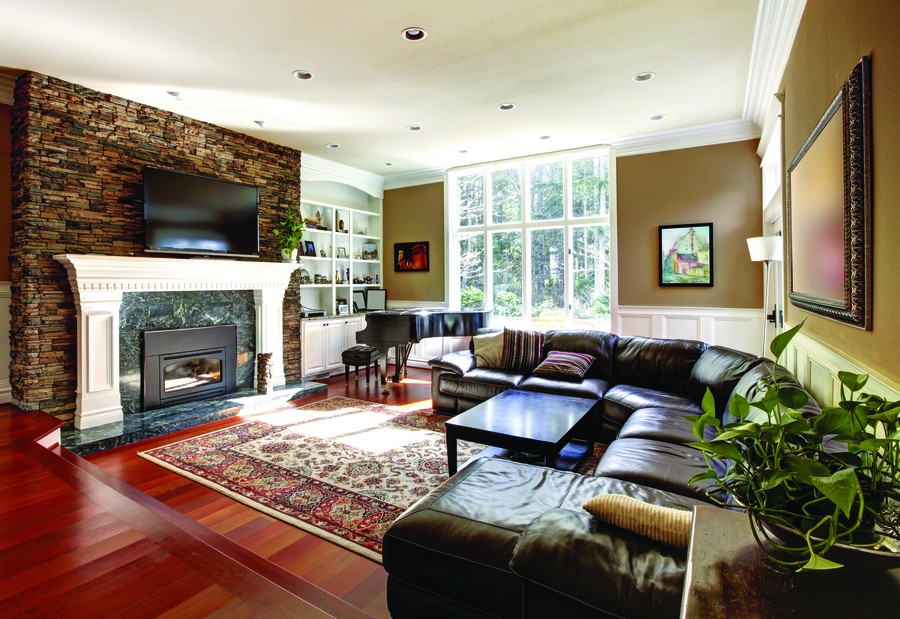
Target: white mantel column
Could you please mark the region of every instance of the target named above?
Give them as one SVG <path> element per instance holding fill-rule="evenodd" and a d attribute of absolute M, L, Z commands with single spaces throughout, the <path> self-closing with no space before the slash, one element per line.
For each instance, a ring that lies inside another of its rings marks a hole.
<path fill-rule="evenodd" d="M 286 288 L 282 287 L 254 290 L 254 296 L 256 312 L 256 353 L 272 353 L 271 379 L 269 384 L 274 387 L 283 386 L 286 382 L 283 355 L 283 300 Z"/>
<path fill-rule="evenodd" d="M 121 405 L 119 355 L 119 315 L 123 296 L 121 290 L 92 290 L 76 292 L 77 348 L 77 378 L 75 427 L 80 430 L 123 420 L 123 410 Z"/>

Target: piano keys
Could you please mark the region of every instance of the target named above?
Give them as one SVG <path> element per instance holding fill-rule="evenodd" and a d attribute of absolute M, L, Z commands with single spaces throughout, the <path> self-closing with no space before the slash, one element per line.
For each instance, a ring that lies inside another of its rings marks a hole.
<path fill-rule="evenodd" d="M 355 335 L 357 342 L 377 348 L 382 354 L 381 361 L 384 365 L 382 374 L 382 394 L 388 395 L 386 366 L 387 353 L 391 348 L 395 348 L 395 372 L 392 379 L 395 383 L 400 382 L 401 376 L 405 376 L 409 353 L 413 344 L 427 338 L 436 337 L 459 337 L 473 335 L 479 328 L 489 326 L 490 311 L 478 310 L 451 310 L 416 309 L 403 311 L 379 311 L 366 313 L 366 327 Z"/>

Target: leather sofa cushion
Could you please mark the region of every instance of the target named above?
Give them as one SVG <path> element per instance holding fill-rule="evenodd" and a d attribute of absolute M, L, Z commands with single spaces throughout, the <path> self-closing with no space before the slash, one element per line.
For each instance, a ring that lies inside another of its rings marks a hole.
<path fill-rule="evenodd" d="M 694 401 L 701 402 L 708 387 L 715 399 L 717 416 L 721 419 L 726 408 L 732 392 L 739 381 L 746 372 L 763 361 L 763 358 L 721 346 L 710 346 L 702 354 L 692 368 L 688 387 L 689 395 Z"/>
<path fill-rule="evenodd" d="M 476 362 L 474 354 L 470 351 L 457 351 L 429 360 L 429 365 L 433 368 L 438 368 L 462 376 L 476 367 Z"/>
<path fill-rule="evenodd" d="M 738 394 L 752 401 L 761 395 L 758 384 L 761 379 L 772 377 L 774 367 L 776 379 L 780 386 L 789 386 L 805 390 L 789 370 L 780 365 L 776 365 L 770 360 L 766 359 L 746 372 L 737 383 L 730 397 Z M 800 410 L 804 415 L 811 416 L 819 414 L 821 409 L 813 397 L 809 394 L 809 403 Z M 722 423 L 732 423 L 737 421 L 726 408 Z"/>
<path fill-rule="evenodd" d="M 595 469 L 594 475 L 615 478 L 707 501 L 707 490 L 714 491 L 717 498 L 724 499 L 724 494 L 716 490 L 716 485 L 710 480 L 702 480 L 690 486 L 687 481 L 693 476 L 707 471 L 708 467 L 701 453 L 692 447 L 648 439 L 624 438 L 612 441 Z M 712 459 L 719 472 L 724 472 L 726 466 L 724 461 Z"/>
<path fill-rule="evenodd" d="M 510 388 L 517 388 L 526 376 L 505 371 L 486 368 L 475 368 L 462 377 L 451 374 L 441 375 L 440 390 L 443 394 L 472 399 L 485 400 L 495 396 Z"/>
<path fill-rule="evenodd" d="M 558 351 L 573 352 L 592 355 L 595 359 L 585 377 L 609 379 L 612 377 L 612 366 L 616 343 L 619 338 L 615 334 L 599 331 L 571 330 L 552 330 L 547 332 L 544 342 L 543 354 L 545 358 L 550 351 Z"/>
<path fill-rule="evenodd" d="M 637 410 L 644 408 L 653 408 L 660 407 L 687 411 L 696 414 L 702 414 L 702 410 L 698 404 L 686 397 L 653 389 L 640 387 L 624 384 L 618 384 L 608 390 L 604 395 L 604 417 L 610 421 L 621 426 Z"/>
<path fill-rule="evenodd" d="M 494 458 L 482 458 L 469 463 L 455 476 L 434 490 L 395 521 L 385 534 L 383 552 L 384 567 L 391 575 L 410 586 L 419 587 L 454 604 L 476 608 L 489 615 L 522 617 L 523 581 L 509 569 L 520 534 L 546 512 L 560 508 L 581 514 L 582 524 L 594 519 L 580 507 L 590 498 L 601 493 L 623 494 L 654 504 L 687 509 L 702 502 L 687 497 L 614 479 L 588 476 Z M 596 524 L 598 534 L 606 537 L 599 545 L 618 556 L 615 565 L 620 565 L 631 552 L 650 560 L 673 561 L 672 570 L 682 571 L 683 555 L 608 525 Z M 580 574 L 580 580 L 590 579 L 594 586 L 602 586 L 602 571 L 599 576 Z M 560 547 L 557 561 L 569 562 L 575 558 Z M 568 568 L 558 578 L 571 578 L 575 574 Z M 551 545 L 556 543 L 557 533 L 549 531 Z M 527 571 L 520 556 L 517 570 Z M 575 555 L 584 554 L 586 549 L 578 548 Z"/>
<path fill-rule="evenodd" d="M 586 398 L 600 399 L 609 388 L 609 382 L 598 378 L 586 378 L 578 382 L 560 380 L 533 375 L 526 378 L 518 385 L 518 389 Z"/>
<path fill-rule="evenodd" d="M 692 369 L 707 345 L 699 341 L 658 339 L 630 336 L 619 338 L 617 343 L 613 371 L 615 384 L 625 384 L 656 389 L 682 395 L 688 395 L 687 387 Z"/>
<path fill-rule="evenodd" d="M 622 427 L 617 438 L 642 438 L 671 443 L 682 444 L 698 440 L 693 433 L 693 422 L 686 418 L 698 414 L 682 410 L 662 408 L 645 408 L 637 411 L 631 415 Z M 711 426 L 706 426 L 704 433 L 706 439 L 711 440 L 715 435 L 715 429 Z"/>
<path fill-rule="evenodd" d="M 670 548 L 600 521 L 583 510 L 554 509 L 546 512 L 529 525 L 517 542 L 510 565 L 514 573 L 525 579 L 525 617 L 587 617 L 606 616 L 647 618 L 676 617 L 680 606 L 685 573 L 686 551 Z"/>

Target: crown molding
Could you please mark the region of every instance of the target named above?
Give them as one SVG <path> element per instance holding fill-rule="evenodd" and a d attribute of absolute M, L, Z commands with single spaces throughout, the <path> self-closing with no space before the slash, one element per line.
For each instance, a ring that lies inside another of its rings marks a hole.
<path fill-rule="evenodd" d="M 16 78 L 6 74 L 0 73 L 0 104 L 13 105 L 13 95 Z"/>
<path fill-rule="evenodd" d="M 752 121 L 740 119 L 654 133 L 613 139 L 609 142 L 616 150 L 616 156 L 621 157 L 698 147 L 760 138 L 760 130 Z"/>
<path fill-rule="evenodd" d="M 430 168 L 404 173 L 389 175 L 384 177 L 384 189 L 387 190 L 443 182 L 445 172 L 445 168 Z"/>
<path fill-rule="evenodd" d="M 780 107 L 775 96 L 779 89 L 783 75 L 807 0 L 760 0 L 752 50 L 743 114 L 743 118 L 750 120 L 763 130 L 758 152 L 764 152 L 771 137 L 775 120 L 780 112 Z"/>
<path fill-rule="evenodd" d="M 305 153 L 301 153 L 301 181 L 329 181 L 343 183 L 354 187 L 376 198 L 383 198 L 384 182 L 384 177 L 350 166 Z"/>

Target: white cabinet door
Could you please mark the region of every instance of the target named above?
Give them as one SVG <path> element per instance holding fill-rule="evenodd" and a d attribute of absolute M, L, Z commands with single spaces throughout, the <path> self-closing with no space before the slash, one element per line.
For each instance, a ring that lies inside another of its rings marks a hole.
<path fill-rule="evenodd" d="M 357 332 L 365 328 L 365 320 L 361 317 L 355 317 L 345 320 L 343 331 L 344 345 L 344 349 L 346 349 L 357 345 L 356 336 Z"/>
<path fill-rule="evenodd" d="M 325 357 L 325 323 L 317 321 L 305 321 L 302 323 L 301 336 L 301 372 L 303 376 L 324 372 L 326 368 Z"/>

